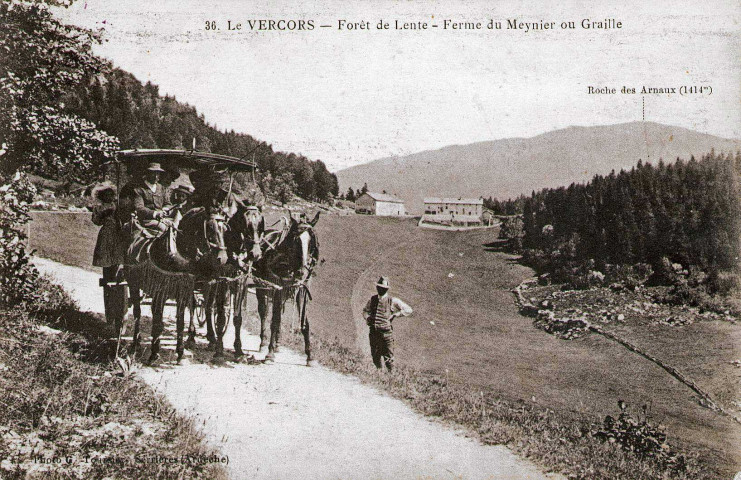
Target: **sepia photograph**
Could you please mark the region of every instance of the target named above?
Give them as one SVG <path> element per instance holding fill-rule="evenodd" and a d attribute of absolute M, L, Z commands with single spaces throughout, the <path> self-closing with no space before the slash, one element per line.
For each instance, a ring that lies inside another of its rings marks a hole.
<path fill-rule="evenodd" d="M 0 0 L 0 479 L 330 479 L 334 480 L 741 479 L 741 3 L 727 0 L 596 1 L 314 0 Z"/>

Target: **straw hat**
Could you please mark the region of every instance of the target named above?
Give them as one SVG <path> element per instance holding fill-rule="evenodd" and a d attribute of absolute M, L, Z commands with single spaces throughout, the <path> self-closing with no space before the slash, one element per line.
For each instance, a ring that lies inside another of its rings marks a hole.
<path fill-rule="evenodd" d="M 377 287 L 380 287 L 388 289 L 390 288 L 390 284 L 388 278 L 385 276 L 381 276 L 376 284 Z"/>
<path fill-rule="evenodd" d="M 159 162 L 150 162 L 146 170 L 149 171 L 153 171 L 157 172 L 164 173 L 165 171 L 161 166 Z"/>

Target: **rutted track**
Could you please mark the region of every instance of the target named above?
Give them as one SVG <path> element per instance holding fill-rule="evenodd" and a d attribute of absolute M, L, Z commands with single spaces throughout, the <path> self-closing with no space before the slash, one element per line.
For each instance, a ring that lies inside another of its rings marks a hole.
<path fill-rule="evenodd" d="M 377 274 L 379 269 L 390 252 L 405 244 L 407 241 L 400 241 L 390 246 L 384 251 L 373 258 L 372 262 L 358 277 L 353 287 L 351 298 L 351 307 L 357 335 L 357 345 L 360 350 L 370 356 L 370 348 L 368 338 L 368 328 L 363 318 L 362 313 L 367 301 L 367 297 L 362 296 L 364 292 L 372 290 L 372 286 L 378 278 Z"/>
<path fill-rule="evenodd" d="M 483 445 L 412 411 L 407 405 L 360 383 L 357 379 L 336 373 L 322 367 L 305 367 L 304 356 L 284 349 L 277 356 L 277 364 L 269 366 L 227 363 L 217 366 L 198 362 L 177 367 L 167 364 L 157 368 L 143 368 L 139 374 L 143 381 L 164 394 L 177 409 L 194 417 L 201 423 L 209 441 L 229 457 L 228 468 L 233 478 L 291 479 L 295 478 L 390 479 L 416 478 L 525 479 L 552 478 L 541 473 L 531 464 L 517 457 L 505 447 Z M 41 271 L 55 276 L 60 283 L 71 289 L 83 310 L 102 311 L 102 296 L 95 273 L 45 260 L 38 260 L 37 265 Z M 247 349 L 255 351 L 259 340 L 245 332 Z M 172 349 L 172 340 L 165 338 L 162 345 Z"/>

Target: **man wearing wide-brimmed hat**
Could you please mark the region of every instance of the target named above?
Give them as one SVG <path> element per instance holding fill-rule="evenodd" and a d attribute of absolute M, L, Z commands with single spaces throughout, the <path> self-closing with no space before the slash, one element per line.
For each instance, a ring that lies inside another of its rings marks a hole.
<path fill-rule="evenodd" d="M 224 202 L 230 190 L 232 183 L 227 173 L 210 168 L 200 168 L 190 172 L 189 177 L 190 181 L 194 188 L 194 192 L 191 199 L 194 206 L 209 209 L 218 210 Z"/>
<path fill-rule="evenodd" d="M 158 162 L 150 162 L 143 176 L 142 180 L 134 190 L 133 195 L 133 206 L 139 220 L 145 228 L 156 229 L 162 231 L 166 231 L 168 223 L 166 209 L 171 203 L 168 197 L 168 192 L 159 182 L 160 177 L 165 171 Z"/>
<path fill-rule="evenodd" d="M 365 307 L 363 313 L 369 328 L 369 336 L 371 353 L 375 366 L 380 369 L 385 365 L 389 371 L 393 369 L 394 342 L 392 322 L 394 318 L 408 316 L 413 312 L 411 307 L 399 299 L 388 294 L 390 286 L 388 278 L 382 275 L 376 284 L 377 295 L 373 295 Z"/>
<path fill-rule="evenodd" d="M 194 191 L 193 187 L 185 184 L 180 184 L 170 189 L 170 200 L 172 204 L 172 208 L 174 209 L 178 208 L 183 209 L 190 198 Z"/>

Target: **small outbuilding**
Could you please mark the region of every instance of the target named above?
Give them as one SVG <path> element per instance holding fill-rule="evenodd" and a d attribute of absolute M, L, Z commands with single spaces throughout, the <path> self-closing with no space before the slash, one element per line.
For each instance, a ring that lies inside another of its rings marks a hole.
<path fill-rule="evenodd" d="M 366 192 L 355 200 L 355 209 L 356 213 L 383 216 L 402 216 L 406 214 L 405 205 L 403 200 L 393 195 L 384 193 Z"/>
<path fill-rule="evenodd" d="M 483 225 L 487 226 L 491 226 L 495 224 L 497 222 L 497 218 L 493 211 L 490 210 L 486 208 L 484 208 L 482 216 L 482 221 Z"/>

